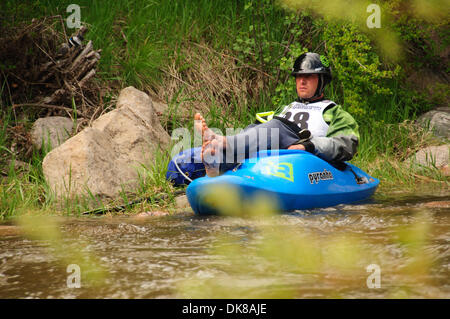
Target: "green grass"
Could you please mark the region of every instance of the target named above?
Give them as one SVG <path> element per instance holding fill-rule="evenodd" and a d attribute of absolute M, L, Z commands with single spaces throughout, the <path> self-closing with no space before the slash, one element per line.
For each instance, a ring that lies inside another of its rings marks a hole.
<path fill-rule="evenodd" d="M 0 188 L 0 220 L 12 217 L 22 210 L 32 208 L 46 209 L 53 200 L 53 199 L 47 185 L 44 181 L 40 163 L 33 163 L 30 170 L 18 170 L 14 168 L 14 158 L 8 168 L 8 176 L 1 181 Z"/>

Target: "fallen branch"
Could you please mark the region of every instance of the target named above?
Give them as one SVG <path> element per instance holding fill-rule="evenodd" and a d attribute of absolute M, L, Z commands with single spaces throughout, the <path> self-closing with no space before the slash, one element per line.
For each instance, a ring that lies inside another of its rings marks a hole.
<path fill-rule="evenodd" d="M 14 109 L 15 108 L 29 106 L 35 107 L 39 107 L 51 109 L 69 111 L 67 112 L 73 113 L 74 111 L 73 109 L 66 107 L 62 106 L 54 105 L 39 103 L 24 103 L 20 104 L 15 104 L 11 107 Z M 85 117 L 85 115 L 79 111 L 77 110 L 76 109 L 77 114 L 83 117 Z"/>
<path fill-rule="evenodd" d="M 416 174 L 412 174 L 417 178 L 428 182 L 441 183 L 448 183 L 445 181 L 441 181 L 437 180 L 424 176 Z"/>
<path fill-rule="evenodd" d="M 103 103 L 102 98 L 103 88 L 93 81 L 100 58 L 101 49 L 95 50 L 92 41 L 85 41 L 84 34 L 88 31 L 87 27 L 83 26 L 71 35 L 67 35 L 61 14 L 39 19 L 34 19 L 30 22 L 7 27 L 0 37 L 0 64 L 13 67 L 0 68 L 0 81 L 4 88 L 1 97 L 11 108 L 15 118 L 21 118 L 18 113 L 26 113 L 28 119 L 32 121 L 40 117 L 57 116 L 74 117 L 75 111 L 79 118 L 84 118 L 83 124 L 95 120 L 111 102 Z M 8 143 L 15 155 L 22 159 L 28 159 L 32 151 L 31 142 L 25 139 L 26 130 L 24 127 L 24 134 L 12 134 Z M 9 126 L 14 127 L 16 121 L 10 121 Z M 77 125 L 77 133 L 81 129 L 83 125 Z"/>

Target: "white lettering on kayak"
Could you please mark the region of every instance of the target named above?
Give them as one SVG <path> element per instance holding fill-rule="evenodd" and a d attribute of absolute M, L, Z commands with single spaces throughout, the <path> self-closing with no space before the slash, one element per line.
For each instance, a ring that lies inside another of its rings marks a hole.
<path fill-rule="evenodd" d="M 314 183 L 318 184 L 320 182 L 318 181 L 328 180 L 332 180 L 334 179 L 332 174 L 331 172 L 324 169 L 324 171 L 322 172 L 313 172 L 308 174 L 308 179 L 309 177 L 310 184 L 314 184 Z"/>

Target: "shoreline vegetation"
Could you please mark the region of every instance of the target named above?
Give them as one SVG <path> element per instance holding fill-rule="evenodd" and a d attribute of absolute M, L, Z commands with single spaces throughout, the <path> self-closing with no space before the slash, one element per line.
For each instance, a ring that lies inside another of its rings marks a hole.
<path fill-rule="evenodd" d="M 439 7 L 439 0 L 426 8 L 409 6 L 407 1 L 378 1 L 385 21 L 380 29 L 369 29 L 350 17 L 335 19 L 311 6 L 297 11 L 291 1 L 221 1 L 219 6 L 214 1 L 202 0 L 159 1 L 129 0 L 109 1 L 76 1 L 81 9 L 81 20 L 90 30 L 85 37 L 102 51 L 95 81 L 102 110 L 113 109 L 120 89 L 133 86 L 168 105 L 168 111 L 158 116 L 169 135 L 176 127 L 186 127 L 193 131 L 193 113 L 203 111 L 210 126 L 224 131 L 228 127 L 244 127 L 254 120 L 255 113 L 277 109 L 295 100 L 295 88 L 288 74 L 294 58 L 306 51 L 315 51 L 328 55 L 333 71 L 333 81 L 326 91 L 326 96 L 340 104 L 355 117 L 359 124 L 361 139 L 357 155 L 351 162 L 381 181 L 377 197 L 402 189 L 405 194 L 412 194 L 417 188 L 449 189 L 449 178 L 437 169 L 417 169 L 404 161 L 423 147 L 444 143 L 413 123 L 419 115 L 436 107 L 448 105 L 449 96 L 448 71 L 448 49 L 449 33 L 448 22 L 433 10 Z M 50 111 L 39 107 L 16 108 L 11 105 L 33 103 L 33 85 L 16 76 L 18 71 L 25 73 L 27 67 L 9 58 L 0 61 L 0 168 L 1 172 L 0 195 L 0 220 L 7 220 L 23 213 L 77 215 L 92 209 L 123 204 L 139 198 L 164 194 L 168 197 L 164 202 L 148 200 L 125 210 L 127 215 L 150 210 L 175 211 L 175 189 L 165 178 L 170 150 L 158 152 L 153 163 L 144 163 L 145 172 L 136 191 L 107 202 L 89 196 L 57 202 L 43 177 L 42 164 L 46 151 L 29 151 L 28 131 L 35 120 Z M 6 35 L 11 37 L 34 19 L 58 16 L 53 25 L 55 31 L 68 36 L 75 31 L 63 25 L 69 14 L 65 9 L 74 1 L 19 1 L 5 0 L 0 5 L 0 57 L 8 56 L 4 51 Z M 35 54 L 32 41 L 24 49 L 24 61 Z M 59 110 L 60 114 L 73 117 L 74 113 Z M 66 108 L 77 111 L 76 102 Z M 338 6 L 342 1 L 326 1 Z M 364 21 L 371 14 L 363 11 Z M 13 93 L 17 89 L 23 89 L 20 95 Z M 382 35 L 396 34 L 390 38 Z M 420 5 L 427 1 L 415 1 Z"/>

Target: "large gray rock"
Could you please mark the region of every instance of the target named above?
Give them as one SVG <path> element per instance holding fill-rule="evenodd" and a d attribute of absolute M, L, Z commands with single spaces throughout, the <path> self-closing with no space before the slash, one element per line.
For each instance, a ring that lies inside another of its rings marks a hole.
<path fill-rule="evenodd" d="M 450 139 L 450 107 L 440 107 L 436 109 L 428 112 L 420 116 L 417 121 L 421 126 L 429 128 L 436 136 L 443 138 Z"/>
<path fill-rule="evenodd" d="M 114 175 L 116 170 L 114 160 L 116 156 L 114 149 L 110 142 L 110 137 L 102 131 L 90 127 L 87 128 L 47 154 L 43 161 L 43 171 L 47 181 L 53 190 L 59 195 L 66 194 L 70 196 L 76 194 L 80 195 L 85 193 L 88 188 L 95 195 L 112 197 L 115 193 L 117 188 L 117 182 Z"/>
<path fill-rule="evenodd" d="M 58 146 L 67 140 L 72 134 L 74 126 L 74 122 L 70 118 L 58 116 L 50 117 L 40 118 L 34 122 L 30 133 L 33 146 L 37 149 L 40 150 L 43 146 L 49 150 L 54 148 Z"/>
<path fill-rule="evenodd" d="M 445 144 L 447 145 L 433 146 L 427 147 L 418 151 L 418 152 L 407 160 L 415 165 L 419 165 L 423 167 L 434 167 L 440 169 L 444 175 L 448 175 L 449 160 L 450 144 Z"/>
<path fill-rule="evenodd" d="M 148 95 L 132 87 L 121 90 L 116 109 L 100 117 L 92 123 L 92 126 L 85 129 L 47 154 L 43 162 L 43 172 L 49 184 L 59 197 L 61 196 L 86 195 L 87 191 L 96 196 L 114 198 L 123 190 L 127 191 L 135 189 L 139 182 L 139 171 L 143 164 L 147 166 L 151 162 L 158 147 L 166 147 L 170 141 L 170 137 L 160 124 L 158 118 L 154 113 L 152 102 Z"/>

